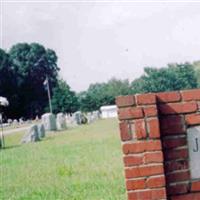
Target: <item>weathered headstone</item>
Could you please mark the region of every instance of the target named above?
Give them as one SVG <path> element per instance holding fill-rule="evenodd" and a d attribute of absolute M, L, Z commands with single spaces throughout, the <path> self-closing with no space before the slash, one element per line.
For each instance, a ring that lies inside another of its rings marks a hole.
<path fill-rule="evenodd" d="M 200 178 L 200 126 L 195 126 L 197 127 L 192 127 L 187 129 L 187 136 L 189 148 L 189 157 L 190 169 L 191 177 L 194 179 Z"/>
<path fill-rule="evenodd" d="M 32 125 L 29 129 L 28 131 L 23 137 L 21 141 L 21 143 L 26 143 L 35 142 L 40 140 L 39 138 L 38 129 L 37 125 Z"/>
<path fill-rule="evenodd" d="M 76 126 L 77 124 L 76 120 L 75 119 L 75 115 L 73 114 L 74 115 L 66 114 L 65 117 L 67 126 Z"/>
<path fill-rule="evenodd" d="M 56 122 L 57 128 L 58 130 L 62 130 L 66 129 L 67 126 L 66 125 L 65 115 L 62 113 L 58 113 L 56 118 Z"/>
<path fill-rule="evenodd" d="M 10 124 L 12 124 L 12 119 L 9 119 L 6 121 Z"/>
<path fill-rule="evenodd" d="M 66 114 L 65 117 L 66 124 L 72 124 L 72 117 L 68 114 Z"/>
<path fill-rule="evenodd" d="M 50 131 L 56 130 L 57 129 L 56 124 L 56 122 L 55 115 L 51 113 L 44 113 L 46 114 L 42 115 L 42 122 L 45 128 L 45 130 Z"/>
<path fill-rule="evenodd" d="M 19 124 L 23 124 L 24 122 L 23 118 L 20 118 L 19 120 Z"/>
<path fill-rule="evenodd" d="M 14 119 L 12 123 L 13 123 L 14 126 L 17 126 L 18 124 L 18 120 L 16 119 Z"/>
<path fill-rule="evenodd" d="M 93 121 L 93 117 L 91 112 L 87 113 L 87 120 L 88 124 L 92 123 Z"/>
<path fill-rule="evenodd" d="M 72 115 L 74 115 L 74 119 L 76 123 L 76 124 L 80 125 L 81 123 L 81 112 L 79 111 L 76 112 Z"/>
<path fill-rule="evenodd" d="M 81 112 L 82 111 L 78 111 L 73 114 L 75 122 L 77 123 L 75 124 L 81 125 L 82 124 L 86 124 L 87 123 L 87 119 L 86 115 Z"/>
<path fill-rule="evenodd" d="M 98 111 L 93 111 L 93 115 L 95 120 L 99 119 L 100 117 L 100 112 Z"/>
<path fill-rule="evenodd" d="M 39 138 L 41 138 L 45 137 L 45 129 L 43 124 L 39 124 L 38 127 L 38 132 Z"/>

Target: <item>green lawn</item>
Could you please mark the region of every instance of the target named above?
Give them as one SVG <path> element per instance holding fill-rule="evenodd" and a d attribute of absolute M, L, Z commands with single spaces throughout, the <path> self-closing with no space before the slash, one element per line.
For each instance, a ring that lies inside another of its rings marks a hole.
<path fill-rule="evenodd" d="M 0 199 L 11 200 L 122 200 L 126 199 L 123 172 L 121 148 L 118 130 L 117 120 L 110 119 L 108 120 L 100 120 L 90 125 L 85 125 L 73 128 L 63 132 L 59 132 L 49 135 L 42 141 L 36 143 L 20 145 L 20 139 L 24 133 L 17 133 L 14 135 L 10 135 L 5 138 L 7 148 L 0 151 L 0 174 L 1 178 L 0 185 Z"/>

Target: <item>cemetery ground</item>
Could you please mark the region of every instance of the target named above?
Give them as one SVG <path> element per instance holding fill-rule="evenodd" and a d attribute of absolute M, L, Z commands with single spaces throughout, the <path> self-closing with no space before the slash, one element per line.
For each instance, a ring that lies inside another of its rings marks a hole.
<path fill-rule="evenodd" d="M 5 200 L 122 200 L 126 199 L 124 181 L 121 147 L 118 130 L 118 123 L 116 119 L 108 119 L 106 120 L 99 120 L 89 125 L 78 126 L 61 132 L 57 132 L 50 134 L 40 142 L 25 144 L 21 145 L 20 140 L 24 134 L 24 130 L 19 132 L 5 137 L 6 149 L 0 151 L 0 174 L 1 178 L 0 185 L 0 199 Z"/>

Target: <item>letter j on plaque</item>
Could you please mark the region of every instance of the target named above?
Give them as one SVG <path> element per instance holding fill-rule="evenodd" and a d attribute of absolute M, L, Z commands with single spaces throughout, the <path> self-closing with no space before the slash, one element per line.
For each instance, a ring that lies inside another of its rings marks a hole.
<path fill-rule="evenodd" d="M 190 168 L 191 178 L 193 179 L 200 178 L 200 126 L 196 126 L 187 129 L 187 136 L 189 152 L 189 158 Z"/>

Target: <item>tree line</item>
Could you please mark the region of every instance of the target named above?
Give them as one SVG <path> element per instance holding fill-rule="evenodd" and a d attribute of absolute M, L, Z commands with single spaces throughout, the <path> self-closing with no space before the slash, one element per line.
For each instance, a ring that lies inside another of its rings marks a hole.
<path fill-rule="evenodd" d="M 124 95 L 140 93 L 157 92 L 196 88 L 200 86 L 200 62 L 176 64 L 178 63 L 170 64 L 162 68 L 148 67 L 144 68 L 144 74 L 131 82 L 127 79 L 124 80 L 113 78 L 104 83 L 97 83 L 91 84 L 87 90 L 79 93 L 74 92 L 66 82 L 59 77 L 59 68 L 57 64 L 58 58 L 55 51 L 47 48 L 37 43 L 26 44 L 28 43 L 20 43 L 13 46 L 7 51 L 0 49 L 0 95 L 8 98 L 11 105 L 3 110 L 9 118 L 17 118 L 21 117 L 28 118 L 33 118 L 36 116 L 41 116 L 44 112 L 48 112 L 48 98 L 46 89 L 44 85 L 44 82 L 48 76 L 50 88 L 50 92 L 52 95 L 52 105 L 54 113 L 63 112 L 72 113 L 78 110 L 81 110 L 85 112 L 97 110 L 103 105 L 110 105 L 115 104 L 115 96 Z"/>
<path fill-rule="evenodd" d="M 130 82 L 127 80 L 121 80 L 113 78 L 106 83 L 98 83 L 90 85 L 87 91 L 82 92 L 79 96 L 80 106 L 82 110 L 86 110 L 98 109 L 102 105 L 115 104 L 115 97 L 121 95 L 136 94 L 154 92 L 174 91 L 176 90 L 189 89 L 196 88 L 200 86 L 200 62 L 195 64 L 197 65 L 193 65 L 189 63 L 179 64 L 169 64 L 168 66 L 160 68 L 148 67 L 144 68 L 144 74 L 140 77 Z"/>
<path fill-rule="evenodd" d="M 18 118 L 22 117 L 27 118 L 34 118 L 41 115 L 48 110 L 48 98 L 46 89 L 44 83 L 47 77 L 49 82 L 50 88 L 50 93 L 53 95 L 52 104 L 56 104 L 54 112 L 57 112 L 61 103 L 63 106 L 67 106 L 65 109 L 66 112 L 74 112 L 77 108 L 74 107 L 75 102 L 77 100 L 75 92 L 71 91 L 70 87 L 63 81 L 59 79 L 58 73 L 60 69 L 57 64 L 57 56 L 54 50 L 48 49 L 41 45 L 36 43 L 26 44 L 28 43 L 20 43 L 13 46 L 7 51 L 0 49 L 0 95 L 8 98 L 10 106 L 4 109 L 4 113 L 10 118 Z M 57 106 L 56 99 L 59 94 L 61 98 L 60 103 Z M 62 96 L 63 92 L 68 94 L 67 98 L 61 102 L 63 97 Z M 60 92 L 60 88 L 64 88 L 64 91 Z"/>

